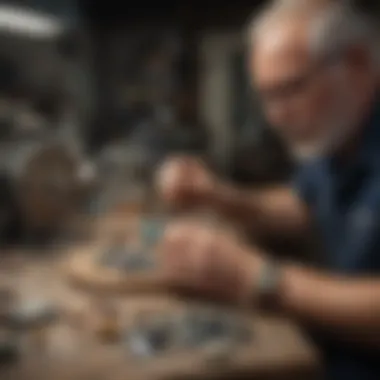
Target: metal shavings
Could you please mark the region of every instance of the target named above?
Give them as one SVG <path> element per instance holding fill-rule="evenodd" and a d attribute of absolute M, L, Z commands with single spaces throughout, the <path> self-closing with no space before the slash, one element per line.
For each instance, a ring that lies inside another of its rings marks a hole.
<path fill-rule="evenodd" d="M 107 267 L 129 271 L 143 271 L 151 269 L 155 267 L 155 263 L 153 255 L 149 253 L 132 247 L 120 246 L 115 246 L 117 247 L 112 247 L 104 252 L 100 258 L 100 264 Z"/>
<path fill-rule="evenodd" d="M 137 325 L 133 329 L 127 336 L 128 345 L 130 349 L 136 356 L 149 357 L 158 355 L 170 349 L 191 349 L 189 350 L 202 349 L 211 362 L 217 362 L 229 356 L 232 348 L 247 343 L 252 337 L 251 331 L 245 320 L 231 313 L 218 310 L 200 308 L 185 312 L 184 314 L 168 316 L 161 318 L 154 314 L 137 321 Z"/>
<path fill-rule="evenodd" d="M 154 245 L 159 241 L 163 234 L 167 223 L 166 222 L 165 218 L 146 218 L 142 218 L 140 227 L 141 231 L 141 235 L 142 243 L 147 246 L 150 247 Z"/>
<path fill-rule="evenodd" d="M 140 326 L 135 326 L 131 332 L 127 336 L 127 341 L 129 348 L 134 355 L 142 357 L 149 357 L 161 354 L 172 346 L 173 346 L 173 329 L 169 319 L 156 319 L 152 321 L 144 321 L 144 324 Z"/>
<path fill-rule="evenodd" d="M 212 344 L 220 342 L 240 342 L 243 336 L 247 337 L 246 334 L 242 334 L 242 330 L 245 323 L 239 318 L 228 313 L 216 310 L 211 311 L 209 310 L 198 309 L 185 314 L 179 322 L 179 331 L 181 336 L 182 344 L 187 347 L 198 347 Z"/>
<path fill-rule="evenodd" d="M 48 302 L 39 300 L 26 300 L 19 305 L 13 308 L 9 313 L 7 317 L 8 326 L 14 329 L 30 329 L 42 327 L 50 324 L 56 321 L 59 317 L 59 312 L 57 308 L 53 305 Z"/>

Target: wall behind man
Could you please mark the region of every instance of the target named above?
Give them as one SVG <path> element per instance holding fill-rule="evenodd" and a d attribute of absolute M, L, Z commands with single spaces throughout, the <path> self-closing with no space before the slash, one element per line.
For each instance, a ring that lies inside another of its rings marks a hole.
<path fill-rule="evenodd" d="M 138 4 L 134 3 L 127 7 L 121 3 L 111 1 L 106 3 L 96 3 L 99 7 L 93 5 L 87 9 L 94 35 L 94 41 L 97 46 L 96 64 L 99 70 L 98 80 L 99 90 L 98 109 L 105 115 L 104 119 L 110 120 L 110 114 L 112 110 L 111 100 L 113 91 L 110 84 L 113 70 L 109 67 L 111 59 L 104 59 L 112 55 L 109 39 L 116 39 L 122 34 L 128 34 L 137 37 L 140 33 L 159 35 L 158 31 L 171 30 L 177 32 L 181 39 L 184 47 L 182 63 L 180 70 L 185 87 L 191 89 L 192 93 L 189 97 L 199 104 L 200 86 L 205 76 L 199 71 L 204 69 L 202 59 L 199 53 L 205 35 L 241 31 L 247 20 L 251 15 L 255 5 L 239 2 L 218 4 L 218 7 L 208 7 L 202 4 L 175 4 L 170 6 L 166 4 L 153 5 L 146 8 L 144 2 Z M 193 115 L 193 123 L 202 122 L 199 107 Z M 125 54 L 128 49 L 128 44 L 120 45 L 119 49 Z M 98 127 L 100 135 L 103 128 Z M 208 101 L 217 102 L 216 98 Z M 246 115 L 240 115 L 243 120 Z M 257 1 L 256 5 L 262 2 Z M 98 116 L 98 120 L 103 118 Z"/>

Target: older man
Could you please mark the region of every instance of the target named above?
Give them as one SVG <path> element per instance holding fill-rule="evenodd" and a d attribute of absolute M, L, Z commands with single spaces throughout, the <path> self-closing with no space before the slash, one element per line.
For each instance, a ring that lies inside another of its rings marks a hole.
<path fill-rule="evenodd" d="M 271 5 L 255 22 L 250 30 L 252 52 L 249 64 L 253 85 L 258 89 L 264 110 L 270 122 L 286 143 L 300 165 L 293 186 L 246 193 L 219 181 L 200 163 L 188 158 L 173 159 L 162 167 L 158 183 L 163 197 L 172 205 L 206 206 L 218 209 L 230 217 L 239 218 L 254 227 L 257 235 L 300 234 L 312 224 L 318 227 L 325 247 L 324 272 L 292 263 L 274 263 L 267 253 L 244 245 L 227 232 L 189 223 L 170 226 L 163 242 L 163 263 L 173 284 L 218 297 L 224 296 L 239 302 L 264 302 L 296 318 L 315 331 L 325 357 L 328 379 L 380 379 L 380 100 L 378 96 L 379 72 L 378 35 L 366 17 L 337 2 L 288 1 Z"/>

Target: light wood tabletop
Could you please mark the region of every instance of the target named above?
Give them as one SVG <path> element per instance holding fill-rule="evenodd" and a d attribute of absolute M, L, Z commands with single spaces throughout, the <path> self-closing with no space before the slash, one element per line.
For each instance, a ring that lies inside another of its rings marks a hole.
<path fill-rule="evenodd" d="M 68 249 L 53 248 L 40 253 L 20 249 L 1 253 L 0 264 L 0 289 L 12 289 L 20 300 L 43 300 L 55 306 L 58 313 L 57 319 L 48 325 L 16 333 L 21 346 L 20 360 L 8 365 L 0 365 L 0 379 L 5 380 L 134 380 L 147 379 L 151 380 L 182 379 L 188 378 L 195 379 L 247 378 L 258 379 L 306 379 L 319 378 L 319 363 L 317 353 L 295 324 L 284 318 L 261 315 L 253 311 L 230 310 L 231 314 L 239 317 L 252 335 L 243 346 L 229 347 L 222 360 L 208 360 L 206 351 L 198 349 L 172 349 L 147 357 L 136 357 L 127 338 L 141 315 L 173 317 L 199 308 L 198 303 L 186 301 L 172 295 L 154 294 L 145 295 L 133 294 L 126 296 L 108 294 L 104 296 L 79 290 L 70 286 L 62 268 Z M 114 309 L 114 321 L 104 314 L 105 307 Z M 114 229 L 122 221 L 109 218 L 102 223 L 114 223 Z M 104 231 L 111 226 L 101 228 L 98 221 L 97 227 Z M 107 330 L 106 323 L 116 325 Z"/>

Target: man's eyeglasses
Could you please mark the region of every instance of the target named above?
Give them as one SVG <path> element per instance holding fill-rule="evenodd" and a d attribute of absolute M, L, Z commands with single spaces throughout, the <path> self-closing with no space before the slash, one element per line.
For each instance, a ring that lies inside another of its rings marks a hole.
<path fill-rule="evenodd" d="M 324 69 L 339 62 L 342 56 L 341 54 L 332 54 L 319 61 L 308 70 L 301 74 L 293 77 L 276 86 L 260 91 L 259 95 L 264 105 L 274 104 L 274 102 L 285 101 L 303 96 L 310 87 L 320 72 Z"/>

